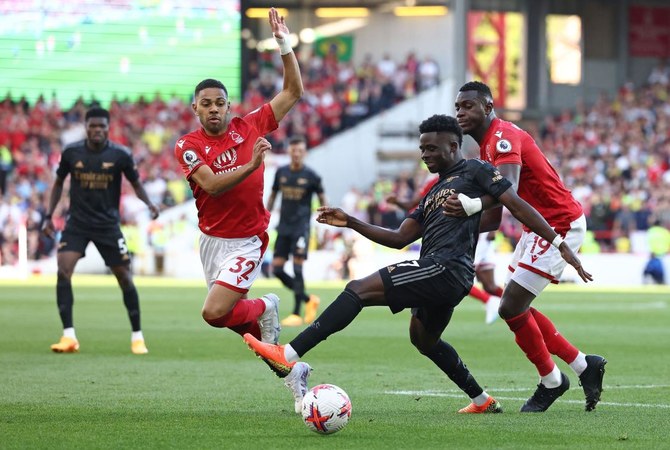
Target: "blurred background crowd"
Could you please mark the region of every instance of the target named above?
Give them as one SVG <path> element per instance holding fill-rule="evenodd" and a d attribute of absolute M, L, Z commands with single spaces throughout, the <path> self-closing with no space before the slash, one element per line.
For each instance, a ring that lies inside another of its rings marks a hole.
<path fill-rule="evenodd" d="M 604 92 L 594 104 L 579 103 L 574 108 L 536 122 L 526 121 L 522 125 L 534 135 L 541 148 L 585 209 L 591 234 L 583 251 L 602 252 L 629 252 L 631 234 L 655 225 L 670 229 L 670 67 L 662 63 L 650 75 L 647 83 L 639 86 L 628 83 L 615 92 Z M 62 149 L 68 144 L 84 138 L 83 116 L 90 105 L 81 100 L 68 108 L 49 98 L 42 98 L 33 105 L 24 100 L 14 101 L 7 96 L 0 105 L 0 264 L 13 264 L 17 259 L 19 223 L 26 224 L 29 259 L 39 259 L 54 253 L 54 243 L 42 237 L 39 232 Z M 430 54 L 420 58 L 412 52 L 398 62 L 387 54 L 378 60 L 368 57 L 359 65 L 330 58 L 313 58 L 302 67 L 306 95 L 270 137 L 275 153 L 285 152 L 286 137 L 296 134 L 305 135 L 311 148 L 372 116 L 439 83 L 440 68 Z M 190 190 L 173 157 L 175 138 L 199 126 L 189 104 L 176 98 L 162 98 L 158 96 L 133 102 L 117 99 L 111 103 L 110 139 L 131 148 L 147 192 L 154 203 L 166 208 L 183 203 L 191 198 Z M 351 188 L 338 205 L 373 223 L 389 227 L 397 226 L 406 214 L 384 200 L 390 193 L 408 200 L 420 187 L 428 174 L 419 164 L 414 173 L 398 173 L 395 178 L 380 178 L 366 190 Z M 234 114 L 243 115 L 275 96 L 282 80 L 277 52 L 261 52 L 251 66 L 252 77 L 239 104 L 234 104 Z M 519 225 L 511 217 L 505 217 L 500 238 L 502 245 L 513 246 L 520 233 Z M 123 221 L 132 225 L 137 206 L 128 185 L 121 204 Z M 334 234 L 321 232 L 313 245 L 319 248 L 332 248 Z M 57 227 L 61 227 L 68 204 L 64 196 L 54 217 Z M 452 105 L 444 105 L 445 112 L 451 114 Z"/>

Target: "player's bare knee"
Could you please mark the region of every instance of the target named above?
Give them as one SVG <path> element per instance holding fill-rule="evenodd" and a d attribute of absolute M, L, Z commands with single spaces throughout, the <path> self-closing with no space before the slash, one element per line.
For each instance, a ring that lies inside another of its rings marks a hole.
<path fill-rule="evenodd" d="M 201 311 L 201 317 L 206 321 L 210 321 L 222 317 L 230 312 L 231 308 L 227 308 L 220 306 L 208 305 L 204 305 Z"/>
<path fill-rule="evenodd" d="M 517 316 L 523 312 L 518 309 L 508 298 L 504 297 L 498 309 L 498 313 L 501 318 L 505 320 L 510 319 Z"/>

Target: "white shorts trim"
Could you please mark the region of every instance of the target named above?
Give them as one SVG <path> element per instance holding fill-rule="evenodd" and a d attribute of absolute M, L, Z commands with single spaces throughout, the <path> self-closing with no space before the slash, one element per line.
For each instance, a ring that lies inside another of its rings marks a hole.
<path fill-rule="evenodd" d="M 568 264 L 561 256 L 560 251 L 535 233 L 524 231 L 515 249 L 507 276 L 507 282 L 513 280 L 536 296 L 551 283 L 558 284 L 563 271 Z M 584 241 L 586 231 L 586 220 L 584 214 L 570 224 L 570 228 L 563 240 L 576 254 Z"/>
<path fill-rule="evenodd" d="M 208 288 L 212 288 L 214 284 L 220 284 L 237 292 L 244 293 L 248 291 L 260 272 L 264 253 L 268 243 L 267 232 L 263 236 L 256 236 L 245 238 L 228 239 L 215 237 L 204 234 L 200 235 L 200 255 Z"/>

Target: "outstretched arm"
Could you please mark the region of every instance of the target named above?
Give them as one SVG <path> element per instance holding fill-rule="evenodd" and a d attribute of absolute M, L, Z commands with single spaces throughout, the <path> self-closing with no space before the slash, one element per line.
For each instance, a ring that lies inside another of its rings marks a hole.
<path fill-rule="evenodd" d="M 375 242 L 388 247 L 399 249 L 403 248 L 421 237 L 422 227 L 416 220 L 409 218 L 405 219 L 397 230 L 391 230 L 366 223 L 347 214 L 342 210 L 338 208 L 326 207 L 321 207 L 317 210 L 319 214 L 317 218 L 318 222 L 338 227 L 346 227 L 358 232 L 365 237 Z"/>
<path fill-rule="evenodd" d="M 562 257 L 569 264 L 574 267 L 584 282 L 593 281 L 592 275 L 584 270 L 579 259 L 565 242 L 563 242 L 563 238 L 555 232 L 542 216 L 530 205 L 518 196 L 512 186 L 499 197 L 500 202 L 507 208 L 513 216 L 545 240 L 548 244 L 558 247 Z"/>
<path fill-rule="evenodd" d="M 285 23 L 284 17 L 279 15 L 275 8 L 270 8 L 269 15 L 269 22 L 274 36 L 278 43 L 284 68 L 283 81 L 283 88 L 270 102 L 276 121 L 279 122 L 299 100 L 303 93 L 303 86 L 299 67 L 297 59 L 289 43 L 289 30 Z"/>

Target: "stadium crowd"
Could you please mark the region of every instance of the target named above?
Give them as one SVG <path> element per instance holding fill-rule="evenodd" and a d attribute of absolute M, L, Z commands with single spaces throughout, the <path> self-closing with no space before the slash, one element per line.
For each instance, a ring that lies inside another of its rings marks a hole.
<path fill-rule="evenodd" d="M 615 93 L 604 93 L 592 106 L 580 103 L 572 110 L 549 116 L 535 127 L 524 124 L 535 136 L 546 155 L 584 207 L 594 239 L 589 243 L 600 251 L 630 251 L 630 234 L 637 230 L 645 230 L 654 222 L 670 229 L 670 90 L 668 68 L 653 71 L 645 86 L 636 87 L 629 83 Z M 42 98 L 31 106 L 25 99 L 15 101 L 8 95 L 0 104 L 0 264 L 14 264 L 17 257 L 19 223 L 26 223 L 29 259 L 38 259 L 52 253 L 54 244 L 39 233 L 50 186 L 63 146 L 84 138 L 83 117 L 89 105 L 81 99 L 69 108 L 63 108 L 56 99 Z M 309 149 L 350 127 L 439 82 L 439 68 L 432 58 L 409 54 L 402 62 L 395 62 L 387 54 L 378 61 L 369 56 L 358 66 L 329 57 L 310 59 L 302 68 L 306 95 L 271 137 L 274 152 L 283 152 L 287 136 L 298 134 L 307 136 Z M 165 208 L 190 199 L 190 190 L 173 161 L 172 151 L 176 137 L 198 127 L 188 102 L 176 97 L 165 99 L 157 96 L 132 102 L 119 100 L 110 105 L 111 116 L 110 139 L 131 148 L 151 200 Z M 392 192 L 400 198 L 410 198 L 426 177 L 426 171 L 420 168 L 413 174 L 400 174 L 394 179 L 380 179 L 364 193 L 352 189 L 341 202 L 345 209 L 373 223 L 393 227 L 403 219 L 404 213 L 383 200 Z M 255 109 L 274 95 L 281 86 L 280 63 L 275 53 L 261 53 L 250 69 L 252 76 L 234 113 L 240 115 Z M 521 232 L 515 221 L 506 218 L 501 229 L 512 245 Z M 68 203 L 63 202 L 53 220 L 61 222 Z M 328 234 L 318 247 L 333 247 Z M 127 213 L 132 210 L 132 202 L 123 201 L 122 207 Z"/>
<path fill-rule="evenodd" d="M 56 98 L 47 99 L 42 96 L 33 106 L 24 99 L 14 101 L 9 94 L 0 103 L 0 223 L 2 230 L 0 237 L 0 264 L 13 264 L 17 261 L 19 223 L 25 223 L 28 235 L 28 253 L 30 259 L 38 259 L 53 252 L 53 243 L 39 234 L 50 187 L 63 147 L 85 137 L 83 118 L 89 105 L 82 98 L 69 108 L 62 108 Z M 395 104 L 439 83 L 439 69 L 432 58 L 427 57 L 420 61 L 411 53 L 403 62 L 397 63 L 386 56 L 376 63 L 369 55 L 359 67 L 350 62 L 338 62 L 334 56 L 314 57 L 302 69 L 306 94 L 303 100 L 282 123 L 281 127 L 269 137 L 275 152 L 283 152 L 287 135 L 298 134 L 306 136 L 310 147 L 317 145 L 330 136 L 390 107 Z M 177 98 L 164 99 L 157 95 L 150 99 L 142 98 L 133 102 L 118 99 L 110 105 L 110 139 L 131 148 L 146 189 L 153 202 L 165 208 L 185 201 L 191 196 L 190 190 L 173 159 L 172 151 L 177 137 L 199 126 L 191 110 L 190 103 Z M 240 103 L 234 104 L 233 114 L 242 116 L 270 100 L 281 87 L 281 63 L 276 52 L 259 54 L 251 69 L 251 79 Z M 133 196 L 125 196 L 121 209 L 132 210 Z M 56 228 L 62 228 L 63 214 L 54 215 Z M 63 201 L 58 212 L 67 210 L 67 202 Z M 126 214 L 123 220 L 132 220 L 131 214 Z"/>

